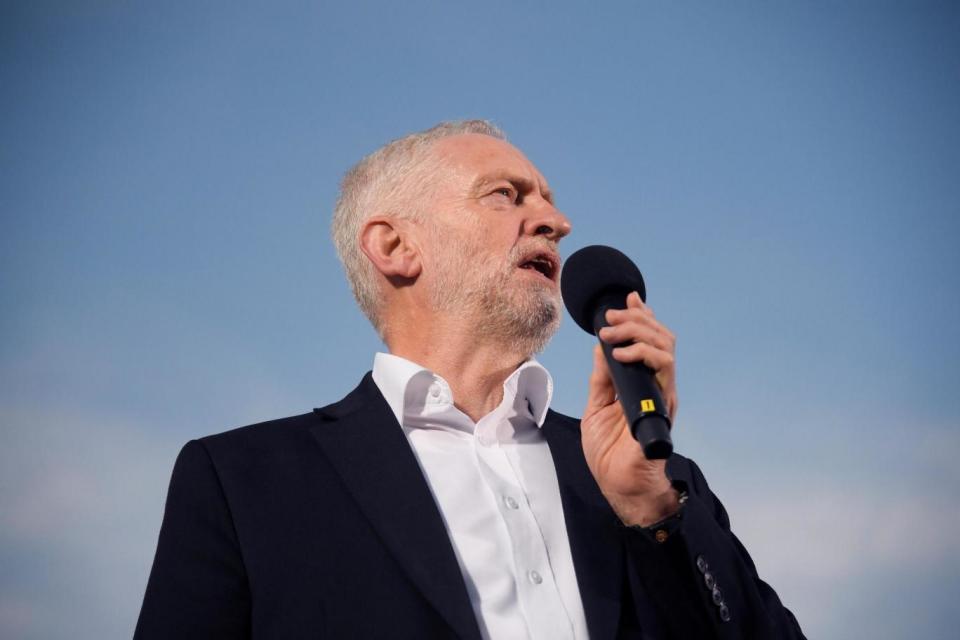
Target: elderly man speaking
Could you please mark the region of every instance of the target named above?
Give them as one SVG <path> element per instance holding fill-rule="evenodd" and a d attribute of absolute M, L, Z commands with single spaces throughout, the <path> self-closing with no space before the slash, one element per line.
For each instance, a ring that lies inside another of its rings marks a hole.
<path fill-rule="evenodd" d="M 580 421 L 549 410 L 554 385 L 548 372 L 533 357 L 556 331 L 561 315 L 558 244 L 572 226 L 555 205 L 547 181 L 527 158 L 487 121 L 448 122 L 390 143 L 362 160 L 345 177 L 333 220 L 333 237 L 357 301 L 390 351 L 376 354 L 372 370 L 345 399 L 307 414 L 263 423 L 192 441 L 183 448 L 174 468 L 155 559 L 136 631 L 136 638 L 317 638 L 610 639 L 803 638 L 798 623 L 756 571 L 745 549 L 731 532 L 727 515 L 693 462 L 676 454 L 665 460 L 648 460 L 629 431 L 600 347 L 594 349 L 587 404 Z M 674 337 L 633 292 L 600 335 L 620 362 L 642 362 L 653 370 L 670 414 L 675 412 Z"/>

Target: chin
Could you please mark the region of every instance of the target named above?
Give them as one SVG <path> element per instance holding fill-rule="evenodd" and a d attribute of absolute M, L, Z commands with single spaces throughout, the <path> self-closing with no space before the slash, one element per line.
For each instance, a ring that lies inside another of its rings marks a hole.
<path fill-rule="evenodd" d="M 517 350 L 528 356 L 542 351 L 558 329 L 561 321 L 561 303 L 559 297 L 551 292 L 539 291 L 539 295 L 527 297 L 523 304 L 514 306 L 513 311 L 510 318 L 503 318 L 502 326 L 506 331 L 506 336 Z"/>

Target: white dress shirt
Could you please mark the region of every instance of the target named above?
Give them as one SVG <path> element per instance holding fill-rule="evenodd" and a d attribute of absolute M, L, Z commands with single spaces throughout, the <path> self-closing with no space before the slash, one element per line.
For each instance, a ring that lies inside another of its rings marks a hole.
<path fill-rule="evenodd" d="M 546 440 L 541 430 L 552 395 L 552 378 L 536 360 L 525 361 L 504 383 L 502 404 L 475 423 L 454 405 L 451 389 L 443 378 L 409 360 L 388 354 L 376 353 L 372 376 L 406 434 L 442 515 L 484 639 L 587 640 L 588 633 L 567 534 L 556 473 Z"/>

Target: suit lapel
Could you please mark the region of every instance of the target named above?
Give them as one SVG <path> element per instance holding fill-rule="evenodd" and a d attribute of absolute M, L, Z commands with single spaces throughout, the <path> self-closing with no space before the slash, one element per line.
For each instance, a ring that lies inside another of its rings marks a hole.
<path fill-rule="evenodd" d="M 462 639 L 480 640 L 480 633 L 457 560 L 440 513 L 409 443 L 386 402 L 368 373 L 357 388 L 339 403 L 318 411 L 326 422 L 312 428 L 313 435 L 372 525 L 413 582 Z"/>
<path fill-rule="evenodd" d="M 578 582 L 591 640 L 607 640 L 616 637 L 619 625 L 622 596 L 624 559 L 621 526 L 596 484 L 584 458 L 576 421 L 550 411 L 543 426 L 543 431 L 551 451 L 557 474 L 565 520 Z"/>

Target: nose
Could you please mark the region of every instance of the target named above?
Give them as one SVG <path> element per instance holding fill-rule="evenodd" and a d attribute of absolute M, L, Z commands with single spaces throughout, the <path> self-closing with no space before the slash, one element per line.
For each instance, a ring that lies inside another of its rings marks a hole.
<path fill-rule="evenodd" d="M 572 225 L 565 215 L 548 202 L 544 202 L 542 206 L 537 208 L 525 221 L 524 230 L 527 235 L 544 236 L 552 241 L 557 242 L 571 232 Z"/>

